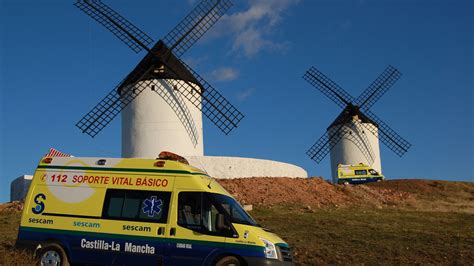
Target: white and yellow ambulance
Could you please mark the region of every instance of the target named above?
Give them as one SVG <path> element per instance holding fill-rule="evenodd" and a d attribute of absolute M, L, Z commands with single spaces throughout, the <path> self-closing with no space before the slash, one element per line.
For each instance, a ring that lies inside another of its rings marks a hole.
<path fill-rule="evenodd" d="M 349 165 L 339 164 L 337 171 L 337 181 L 336 179 L 337 184 L 361 184 L 371 182 L 376 182 L 383 181 L 385 177 L 369 166 L 361 163 L 356 165 Z"/>
<path fill-rule="evenodd" d="M 38 165 L 26 198 L 16 246 L 33 250 L 40 265 L 90 264 L 95 265 L 293 265 L 291 253 L 288 245 L 281 238 L 259 226 L 232 196 L 212 178 L 203 171 L 189 165 L 184 158 L 170 153 L 162 153 L 158 159 L 83 158 L 75 157 L 44 157 Z"/>

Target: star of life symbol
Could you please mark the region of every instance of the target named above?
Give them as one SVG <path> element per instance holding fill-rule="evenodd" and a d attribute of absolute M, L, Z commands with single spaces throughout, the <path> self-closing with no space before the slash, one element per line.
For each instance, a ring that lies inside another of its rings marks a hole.
<path fill-rule="evenodd" d="M 160 213 L 163 205 L 163 201 L 160 199 L 158 199 L 158 201 L 156 196 L 153 196 L 149 199 L 145 199 L 144 203 L 143 201 L 143 206 L 142 211 L 145 213 L 150 217 L 152 217 L 156 214 Z"/>

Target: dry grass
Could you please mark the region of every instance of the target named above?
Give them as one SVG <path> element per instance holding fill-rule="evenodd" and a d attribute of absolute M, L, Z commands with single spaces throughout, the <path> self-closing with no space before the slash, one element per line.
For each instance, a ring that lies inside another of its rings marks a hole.
<path fill-rule="evenodd" d="M 1 234 L 0 243 L 0 265 L 10 266 L 16 265 L 20 266 L 29 265 L 34 265 L 32 254 L 22 251 L 14 249 L 14 244 L 17 236 L 20 219 L 20 211 L 9 211 L 0 212 L 0 236 Z"/>
<path fill-rule="evenodd" d="M 343 208 L 311 210 L 294 206 L 283 206 L 278 206 L 258 208 L 251 213 L 259 222 L 285 239 L 295 251 L 295 257 L 298 264 L 306 265 L 339 264 L 351 265 L 356 264 L 387 264 L 391 265 L 420 264 L 427 264 L 444 265 L 448 264 L 467 265 L 474 262 L 474 215 L 465 213 L 429 212 L 423 212 L 389 207 L 380 209 L 376 208 Z"/>
<path fill-rule="evenodd" d="M 20 266 L 31 265 L 35 265 L 35 263 L 31 255 L 31 254 L 28 253 L 24 251 L 14 250 L 6 250 L 0 253 L 0 265 L 11 266 Z"/>

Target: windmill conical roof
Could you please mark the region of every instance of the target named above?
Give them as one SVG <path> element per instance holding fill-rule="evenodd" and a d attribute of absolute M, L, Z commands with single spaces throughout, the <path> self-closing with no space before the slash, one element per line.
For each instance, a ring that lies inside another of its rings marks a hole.
<path fill-rule="evenodd" d="M 128 85 L 128 84 L 136 82 L 140 80 L 155 79 L 174 79 L 187 81 L 199 85 L 202 89 L 202 86 L 199 82 L 183 63 L 174 55 L 164 43 L 160 39 L 151 50 L 153 53 L 148 53 L 137 65 L 131 73 L 127 77 L 123 84 L 122 88 Z M 138 77 L 137 73 L 143 70 L 147 70 L 151 67 L 160 68 L 158 67 L 163 66 L 157 71 L 152 71 L 145 76 L 141 77 Z"/>
<path fill-rule="evenodd" d="M 347 106 L 336 118 L 328 127 L 327 130 L 328 130 L 333 127 L 346 123 L 351 120 L 352 120 L 352 117 L 357 116 L 361 123 L 370 123 L 378 127 L 378 124 L 374 121 L 361 112 L 356 106 Z"/>

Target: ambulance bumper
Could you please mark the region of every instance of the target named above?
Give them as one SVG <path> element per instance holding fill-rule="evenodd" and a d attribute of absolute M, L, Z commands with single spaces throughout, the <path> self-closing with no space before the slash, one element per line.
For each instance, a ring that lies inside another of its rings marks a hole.
<path fill-rule="evenodd" d="M 277 266 L 291 266 L 295 265 L 293 261 L 292 253 L 290 248 L 286 246 L 278 246 L 277 244 L 278 259 L 270 259 L 259 257 L 244 257 L 247 263 L 247 265 L 256 265 Z"/>

